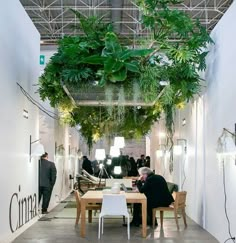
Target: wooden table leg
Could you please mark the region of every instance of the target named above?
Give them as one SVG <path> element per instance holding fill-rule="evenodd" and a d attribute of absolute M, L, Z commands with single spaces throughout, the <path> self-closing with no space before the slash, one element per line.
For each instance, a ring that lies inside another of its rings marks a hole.
<path fill-rule="evenodd" d="M 80 231 L 81 238 L 82 236 L 84 239 L 86 232 L 86 201 L 82 199 L 81 200 L 81 223 L 80 228 L 81 226 Z"/>
<path fill-rule="evenodd" d="M 145 239 L 146 238 L 147 232 L 147 204 L 146 200 L 143 200 L 142 203 L 142 235 Z"/>

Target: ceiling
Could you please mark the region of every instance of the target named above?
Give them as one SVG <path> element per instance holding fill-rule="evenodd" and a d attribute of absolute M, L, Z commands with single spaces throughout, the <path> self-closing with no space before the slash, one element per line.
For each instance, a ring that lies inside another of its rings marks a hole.
<path fill-rule="evenodd" d="M 148 29 L 143 28 L 140 22 L 141 16 L 140 12 L 134 0 L 20 0 L 26 11 L 32 20 L 41 35 L 42 44 L 50 44 L 55 43 L 56 40 L 66 35 L 73 35 L 78 34 L 78 30 L 73 29 L 74 24 L 79 22 L 74 15 L 69 9 L 76 9 L 82 14 L 86 16 L 96 15 L 103 18 L 104 22 L 112 22 L 114 26 L 114 30 L 119 33 L 124 39 L 128 39 L 134 41 L 141 37 L 145 37 L 149 35 Z M 229 7 L 233 0 L 185 0 L 183 3 L 178 5 L 177 8 L 185 11 L 193 18 L 198 18 L 205 27 L 210 31 L 211 31 Z"/>

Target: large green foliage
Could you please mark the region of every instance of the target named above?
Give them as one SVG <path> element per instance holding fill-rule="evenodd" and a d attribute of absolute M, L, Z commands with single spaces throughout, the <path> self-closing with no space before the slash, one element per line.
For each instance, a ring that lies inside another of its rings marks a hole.
<path fill-rule="evenodd" d="M 83 31 L 85 35 L 66 36 L 58 42 L 58 50 L 47 65 L 44 73 L 40 78 L 40 85 L 39 90 L 42 100 L 48 98 L 53 107 L 58 107 L 63 114 L 62 118 L 72 125 L 81 124 L 81 134 L 87 139 L 89 146 L 100 137 L 109 134 L 119 134 L 130 138 L 143 136 L 148 132 L 153 122 L 158 120 L 161 112 L 165 112 L 166 126 L 169 137 L 168 141 L 172 144 L 172 140 L 174 128 L 174 116 L 175 108 L 193 98 L 201 90 L 201 80 L 199 76 L 199 71 L 204 70 L 206 66 L 205 61 L 207 44 L 212 42 L 205 28 L 202 27 L 198 21 L 193 20 L 184 12 L 173 8 L 174 5 L 182 2 L 177 0 L 137 0 L 141 12 L 143 25 L 151 30 L 153 34 L 151 40 L 146 42 L 147 49 L 131 49 L 123 45 L 118 35 L 113 32 L 111 25 L 103 24 L 101 19 L 94 17 L 85 18 L 78 11 L 73 11 L 80 21 L 80 25 L 75 27 Z M 89 91 L 94 89 L 93 81 L 98 81 L 98 85 L 107 90 L 106 97 L 111 104 L 114 95 L 109 87 L 114 86 L 121 87 L 117 100 L 122 101 L 127 96 L 133 95 L 133 100 L 137 101 L 140 97 L 146 102 L 152 102 L 152 106 L 139 109 L 135 107 L 124 107 L 121 102 L 118 106 L 98 107 L 75 107 L 62 88 L 64 84 L 72 90 L 78 90 L 83 91 L 83 86 Z M 160 85 L 160 81 L 168 81 L 169 85 L 165 87 Z"/>

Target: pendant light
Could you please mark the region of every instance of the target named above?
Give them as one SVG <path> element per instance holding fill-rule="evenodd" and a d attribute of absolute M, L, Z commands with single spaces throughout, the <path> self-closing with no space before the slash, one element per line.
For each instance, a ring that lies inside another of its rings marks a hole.
<path fill-rule="evenodd" d="M 114 146 L 118 148 L 124 148 L 125 146 L 125 141 L 124 137 L 115 137 L 114 142 Z"/>
<path fill-rule="evenodd" d="M 105 159 L 106 158 L 105 149 L 96 149 L 95 154 L 95 156 L 96 160 L 101 161 Z"/>
<path fill-rule="evenodd" d="M 111 146 L 110 149 L 110 156 L 113 157 L 119 157 L 120 153 L 120 148 L 119 148 L 115 146 Z"/>

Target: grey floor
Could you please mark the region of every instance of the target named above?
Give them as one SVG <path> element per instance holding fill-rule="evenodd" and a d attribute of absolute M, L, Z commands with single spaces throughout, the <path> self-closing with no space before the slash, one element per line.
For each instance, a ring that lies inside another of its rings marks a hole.
<path fill-rule="evenodd" d="M 39 221 L 23 233 L 16 239 L 12 242 L 17 243 L 53 243 L 51 242 L 60 243 L 83 243 L 87 242 L 114 243 L 123 243 L 127 242 L 134 243 L 148 242 L 165 243 L 217 243 L 218 241 L 211 235 L 190 219 L 187 219 L 188 226 L 185 230 L 181 217 L 179 220 L 180 224 L 180 231 L 177 230 L 174 219 L 164 219 L 164 229 L 161 231 L 159 226 L 154 229 L 149 227 L 147 231 L 147 238 L 143 239 L 141 236 L 141 228 L 131 227 L 131 239 L 127 241 L 126 228 L 122 226 L 122 219 L 108 219 L 104 221 L 104 234 L 99 241 L 97 238 L 98 228 L 98 222 L 97 218 L 93 218 L 93 223 L 87 224 L 86 231 L 86 238 L 80 238 L 80 230 L 79 226 L 75 227 L 75 219 L 69 218 L 58 218 L 57 214 L 64 209 L 65 203 L 62 203 L 46 216 L 46 221 Z"/>

